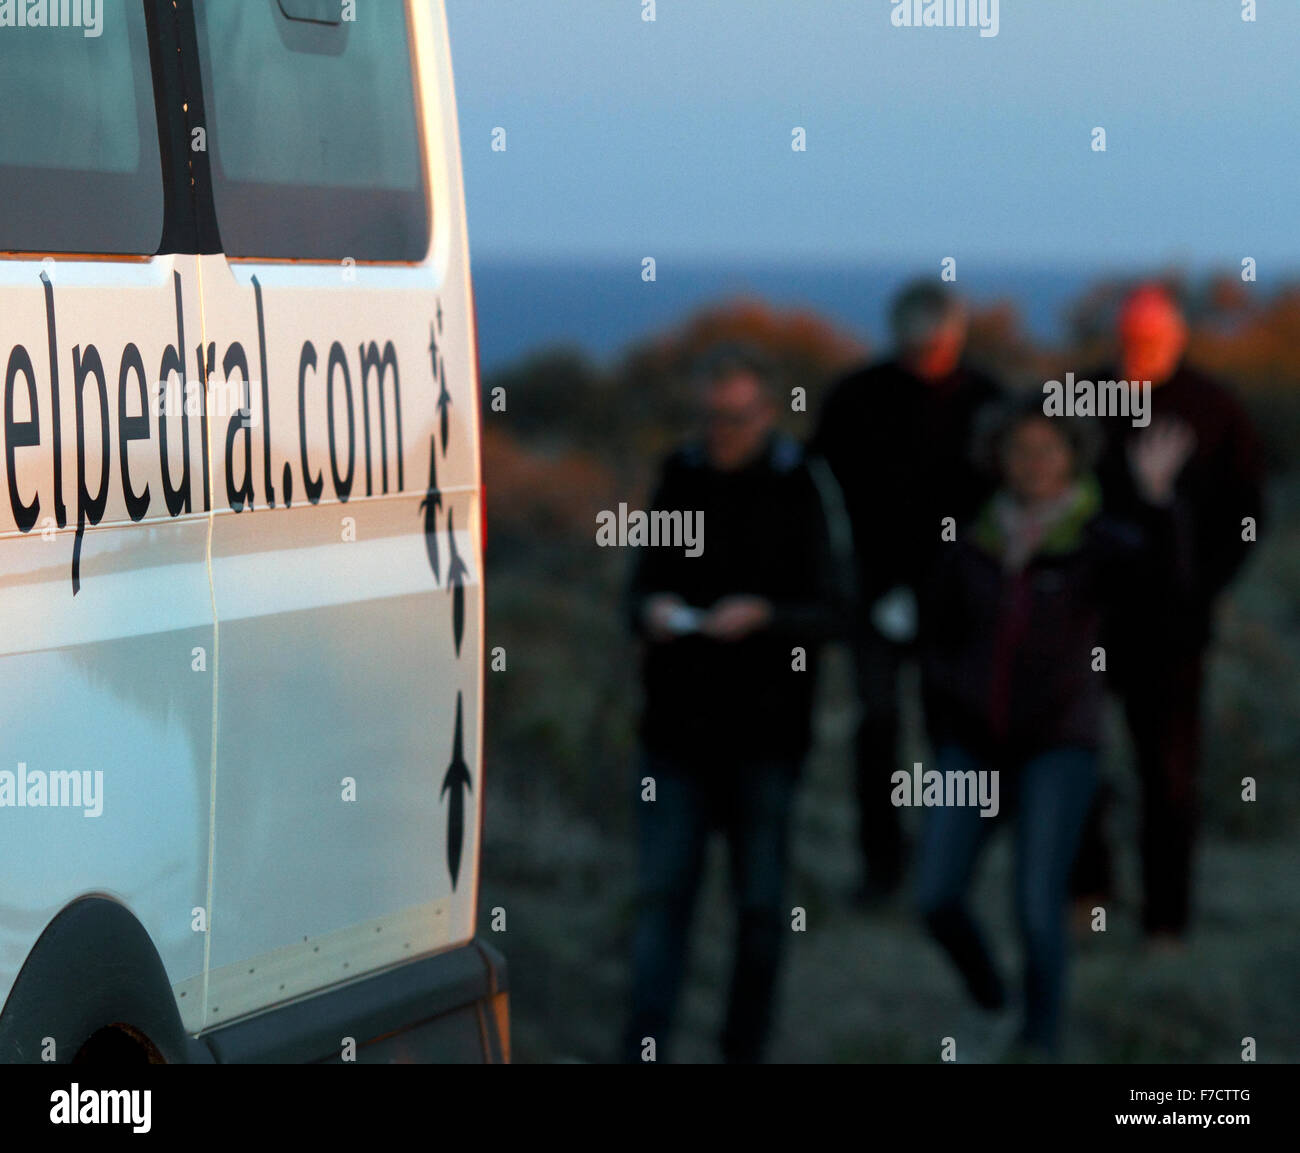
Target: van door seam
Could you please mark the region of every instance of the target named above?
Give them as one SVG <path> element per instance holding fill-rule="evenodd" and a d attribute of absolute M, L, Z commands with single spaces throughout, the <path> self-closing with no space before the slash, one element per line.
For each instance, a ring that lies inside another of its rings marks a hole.
<path fill-rule="evenodd" d="M 210 502 L 205 557 L 213 622 L 212 687 L 210 755 L 210 801 L 209 805 L 207 881 L 205 898 L 206 912 L 204 943 L 202 1017 L 201 1028 L 206 1027 L 209 1013 L 209 982 L 212 934 L 214 925 L 215 825 L 217 798 L 218 738 L 220 658 L 219 623 L 215 588 L 213 558 L 213 542 L 215 523 L 215 456 L 212 436 L 215 423 L 209 420 L 207 430 L 208 447 L 207 460 L 209 492 L 214 493 L 214 500 Z M 203 255 L 195 255 L 195 262 L 199 305 L 200 349 L 207 348 L 206 313 L 202 271 Z M 202 383 L 206 397 L 209 385 L 206 359 L 201 356 Z"/>

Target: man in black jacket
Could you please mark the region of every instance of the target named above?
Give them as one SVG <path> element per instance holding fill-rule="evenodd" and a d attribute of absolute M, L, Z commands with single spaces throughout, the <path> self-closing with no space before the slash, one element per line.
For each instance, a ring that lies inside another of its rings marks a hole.
<path fill-rule="evenodd" d="M 713 356 L 703 370 L 706 436 L 668 459 L 652 510 L 703 517 L 703 551 L 694 557 L 681 548 L 646 548 L 637 557 L 628 600 L 632 627 L 644 640 L 643 767 L 636 784 L 639 849 L 638 911 L 634 937 L 632 1011 L 623 1042 L 627 1060 L 663 1060 L 683 972 L 691 915 L 711 829 L 720 826 L 727 836 L 738 921 L 733 973 L 721 1049 L 730 1062 L 760 1061 L 769 1032 L 782 937 L 791 930 L 782 897 L 795 784 L 809 743 L 818 646 L 839 631 L 845 608 L 822 492 L 835 499 L 829 469 L 820 478 L 797 444 L 775 432 L 777 406 L 759 359 L 730 348 Z"/>
<path fill-rule="evenodd" d="M 901 882 L 904 856 L 899 812 L 890 802 L 889 776 L 898 766 L 899 717 L 898 684 L 900 666 L 915 633 L 915 595 L 939 544 L 944 517 L 962 524 L 987 498 L 992 485 L 970 456 L 976 414 L 1001 395 L 996 383 L 961 362 L 968 324 L 961 299 L 926 280 L 903 290 L 893 306 L 894 357 L 855 371 L 835 385 L 826 400 L 809 450 L 825 458 L 843 489 L 856 547 L 859 617 L 855 630 L 860 716 L 856 747 L 856 788 L 859 810 L 859 839 L 864 868 L 861 896 L 868 902 L 892 895 Z"/>
<path fill-rule="evenodd" d="M 1204 656 L 1210 640 L 1216 600 L 1240 568 L 1258 536 L 1263 503 L 1261 474 L 1255 435 L 1241 406 L 1224 387 L 1184 363 L 1188 327 L 1176 303 L 1165 289 L 1150 284 L 1135 290 L 1124 304 L 1119 320 L 1120 372 L 1096 374 L 1096 378 L 1150 383 L 1150 430 L 1114 413 L 1103 420 L 1108 442 L 1099 471 L 1106 511 L 1124 520 L 1141 521 L 1151 500 L 1134 481 L 1132 457 L 1140 438 L 1177 428 L 1194 439 L 1194 448 L 1169 498 L 1185 542 L 1180 560 L 1190 596 L 1134 598 L 1106 641 L 1111 681 L 1123 701 L 1142 785 L 1141 847 L 1143 860 L 1144 928 L 1154 944 L 1178 943 L 1189 923 Z M 1073 882 L 1076 893 L 1104 895 L 1111 877 L 1096 810 L 1085 834 Z"/>

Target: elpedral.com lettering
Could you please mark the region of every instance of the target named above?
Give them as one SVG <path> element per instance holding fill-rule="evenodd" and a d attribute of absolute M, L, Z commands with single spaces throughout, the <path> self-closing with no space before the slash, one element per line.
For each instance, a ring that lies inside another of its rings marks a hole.
<path fill-rule="evenodd" d="M 136 342 L 126 342 L 118 359 L 115 409 L 110 409 L 110 374 L 99 349 L 93 344 L 73 346 L 69 366 L 61 364 L 55 291 L 48 274 L 42 272 L 47 334 L 48 375 L 45 382 L 50 418 L 48 442 L 42 438 L 40 419 L 42 395 L 32 354 L 23 343 L 12 346 L 4 372 L 3 456 L 11 511 L 18 531 L 30 533 L 50 503 L 57 528 L 67 528 L 69 513 L 64 472 L 64 387 L 71 387 L 73 427 L 71 451 L 75 461 L 73 593 L 80 590 L 80 557 L 85 528 L 101 524 L 107 508 L 116 458 L 118 483 L 129 518 L 137 523 L 146 517 L 156 498 L 148 482 L 140 486 L 132 479 L 132 446 L 153 439 L 155 421 L 163 500 L 169 518 L 195 512 L 190 405 L 159 404 L 173 376 L 185 387 L 183 281 L 174 273 L 176 335 L 159 356 L 153 404 L 145 358 Z M 352 374 L 344 347 L 335 339 L 321 358 L 310 340 L 301 345 L 297 385 L 299 446 L 298 461 L 307 500 L 315 505 L 324 498 L 323 462 L 310 460 L 306 419 L 310 406 L 325 405 L 334 497 L 344 503 L 353 495 L 358 441 Z M 390 374 L 397 492 L 405 491 L 398 356 L 391 340 L 381 347 L 373 341 L 359 345 L 359 381 L 366 496 L 374 494 L 369 382 L 373 374 L 378 394 L 381 492 L 389 493 L 389 410 L 385 387 Z M 226 502 L 235 513 L 255 508 L 252 376 L 247 353 L 239 341 L 229 343 L 219 364 L 227 379 L 242 388 L 243 406 L 230 417 L 224 439 Z M 253 278 L 258 340 L 262 492 L 267 508 L 277 508 L 265 323 L 261 285 Z M 202 512 L 211 512 L 208 383 L 217 371 L 217 343 L 194 347 L 199 387 L 195 414 L 198 422 Z M 53 477 L 51 491 L 22 492 L 18 472 L 19 455 L 43 449 L 51 455 Z M 94 476 L 88 472 L 87 411 L 98 411 L 99 466 Z M 293 465 L 285 461 L 280 476 L 283 505 L 292 503 Z M 182 447 L 178 475 L 174 475 L 168 444 L 178 435 Z M 27 418 L 16 417 L 18 391 L 25 393 Z M 335 422 L 335 398 L 342 398 L 347 420 Z M 243 468 L 235 466 L 242 436 Z M 110 431 L 116 415 L 116 457 Z M 70 380 L 60 372 L 70 366 Z"/>

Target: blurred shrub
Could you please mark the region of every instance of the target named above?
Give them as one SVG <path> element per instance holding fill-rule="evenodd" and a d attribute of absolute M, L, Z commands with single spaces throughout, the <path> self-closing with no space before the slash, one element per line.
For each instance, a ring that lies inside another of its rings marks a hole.
<path fill-rule="evenodd" d="M 705 309 L 679 326 L 634 346 L 613 368 L 600 367 L 576 349 L 550 349 L 484 381 L 483 459 L 489 511 L 488 642 L 508 649 L 510 676 L 489 678 L 487 732 L 493 771 L 506 775 L 521 797 L 538 787 L 594 819 L 623 821 L 625 807 L 614 800 L 633 748 L 637 705 L 636 647 L 624 627 L 619 606 L 629 555 L 594 546 L 595 517 L 602 509 L 643 505 L 662 456 L 694 430 L 693 361 L 718 343 L 743 340 L 764 352 L 776 366 L 783 387 L 808 389 L 808 413 L 786 415 L 792 433 L 807 436 L 829 381 L 864 356 L 866 350 L 818 316 L 741 299 Z M 1300 752 L 1300 478 L 1277 485 L 1272 527 L 1227 601 L 1207 687 L 1204 798 L 1208 824 L 1233 835 L 1255 836 L 1293 827 L 1300 818 L 1300 781 L 1288 770 Z M 1271 470 L 1282 477 L 1300 470 L 1300 290 L 1261 300 L 1255 288 L 1225 277 L 1198 284 L 1173 276 L 1194 324 L 1192 359 L 1238 387 L 1260 433 Z M 972 314 L 970 357 L 1016 386 L 1036 386 L 1071 367 L 1101 364 L 1113 354 L 1109 334 L 1129 281 L 1101 282 L 1081 298 L 1072 315 L 1070 339 L 1065 348 L 1038 347 L 1024 334 L 1015 305 L 1001 301 Z M 1242 805 L 1240 779 L 1248 774 L 1260 781 L 1260 803 Z M 492 412 L 492 390 L 505 388 L 506 412 Z"/>

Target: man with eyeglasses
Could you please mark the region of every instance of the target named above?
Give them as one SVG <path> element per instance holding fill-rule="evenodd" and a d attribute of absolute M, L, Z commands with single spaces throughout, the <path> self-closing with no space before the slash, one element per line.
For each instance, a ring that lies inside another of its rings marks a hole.
<path fill-rule="evenodd" d="M 838 631 L 847 612 L 822 493 L 834 494 L 829 470 L 806 461 L 800 445 L 776 431 L 778 406 L 767 365 L 750 351 L 725 347 L 707 358 L 698 375 L 705 435 L 667 459 L 652 510 L 703 514 L 703 552 L 694 558 L 678 548 L 643 548 L 637 555 L 629 599 L 630 623 L 644 642 L 645 703 L 640 732 L 643 756 L 635 781 L 639 864 L 630 1015 L 623 1041 L 626 1061 L 664 1061 L 685 964 L 691 917 L 711 830 L 720 828 L 727 840 L 737 925 L 731 986 L 720 1047 L 728 1062 L 751 1063 L 763 1059 L 770 1030 L 782 942 L 790 927 L 784 895 L 789 829 L 797 780 L 809 743 L 818 647 Z"/>

